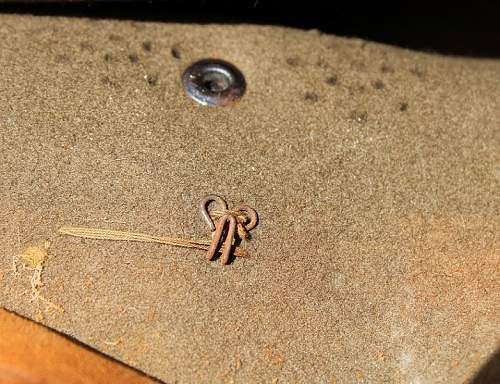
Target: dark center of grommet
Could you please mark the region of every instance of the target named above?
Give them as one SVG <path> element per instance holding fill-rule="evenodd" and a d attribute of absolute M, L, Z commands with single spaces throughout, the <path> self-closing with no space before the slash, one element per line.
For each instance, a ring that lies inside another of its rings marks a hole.
<path fill-rule="evenodd" d="M 212 59 L 205 59 L 196 62 L 187 68 L 183 74 L 182 79 L 185 90 L 190 97 L 202 105 L 211 106 L 223 106 L 235 103 L 243 96 L 246 86 L 245 80 L 241 72 L 233 65 L 222 60 Z"/>

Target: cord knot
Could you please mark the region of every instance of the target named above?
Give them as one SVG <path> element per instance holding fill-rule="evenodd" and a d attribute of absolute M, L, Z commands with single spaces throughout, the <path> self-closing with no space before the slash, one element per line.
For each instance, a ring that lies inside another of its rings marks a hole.
<path fill-rule="evenodd" d="M 208 251 L 207 256 L 209 260 L 213 259 L 222 245 L 223 247 L 221 261 L 222 264 L 227 264 L 235 241 L 236 232 L 240 240 L 247 240 L 251 237 L 249 233 L 257 224 L 258 218 L 256 211 L 247 205 L 243 204 L 239 204 L 229 210 L 226 201 L 219 196 L 215 195 L 208 195 L 200 202 L 200 208 L 202 215 L 212 232 L 212 242 Z M 209 213 L 208 207 L 213 202 L 217 203 L 217 208 Z"/>

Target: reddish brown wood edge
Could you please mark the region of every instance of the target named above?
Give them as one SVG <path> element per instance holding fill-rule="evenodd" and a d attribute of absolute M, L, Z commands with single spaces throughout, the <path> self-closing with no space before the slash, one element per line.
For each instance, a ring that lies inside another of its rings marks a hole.
<path fill-rule="evenodd" d="M 83 346 L 43 326 L 0 308 L 0 384 L 28 384 L 119 383 L 149 383 L 157 383 L 159 382 L 137 371 Z"/>

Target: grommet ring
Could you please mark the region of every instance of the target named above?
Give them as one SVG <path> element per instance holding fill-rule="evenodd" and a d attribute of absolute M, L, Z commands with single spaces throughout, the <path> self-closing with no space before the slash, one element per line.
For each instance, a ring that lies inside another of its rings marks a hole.
<path fill-rule="evenodd" d="M 203 105 L 212 107 L 229 105 L 238 102 L 245 92 L 246 84 L 243 74 L 233 65 L 222 60 L 214 59 L 204 59 L 194 63 L 185 70 L 182 77 L 183 85 L 186 92 L 192 99 Z"/>

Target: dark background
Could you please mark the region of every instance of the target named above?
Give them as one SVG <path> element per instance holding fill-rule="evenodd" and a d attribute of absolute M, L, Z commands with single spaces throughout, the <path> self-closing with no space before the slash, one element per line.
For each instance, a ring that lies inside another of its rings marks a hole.
<path fill-rule="evenodd" d="M 177 0 L 123 1 L 47 1 L 25 0 L 20 2 L 0 1 L 0 12 L 46 15 L 62 15 L 78 17 L 111 18 L 158 21 L 209 23 L 210 22 L 268 24 L 294 27 L 304 29 L 318 29 L 323 32 L 344 36 L 357 37 L 413 49 L 461 56 L 500 57 L 500 1 L 487 1 L 483 0 L 462 2 L 458 1 L 401 1 L 397 2 L 377 1 L 318 1 L 314 0 L 288 1 L 257 0 L 223 1 L 198 0 L 186 1 Z"/>

